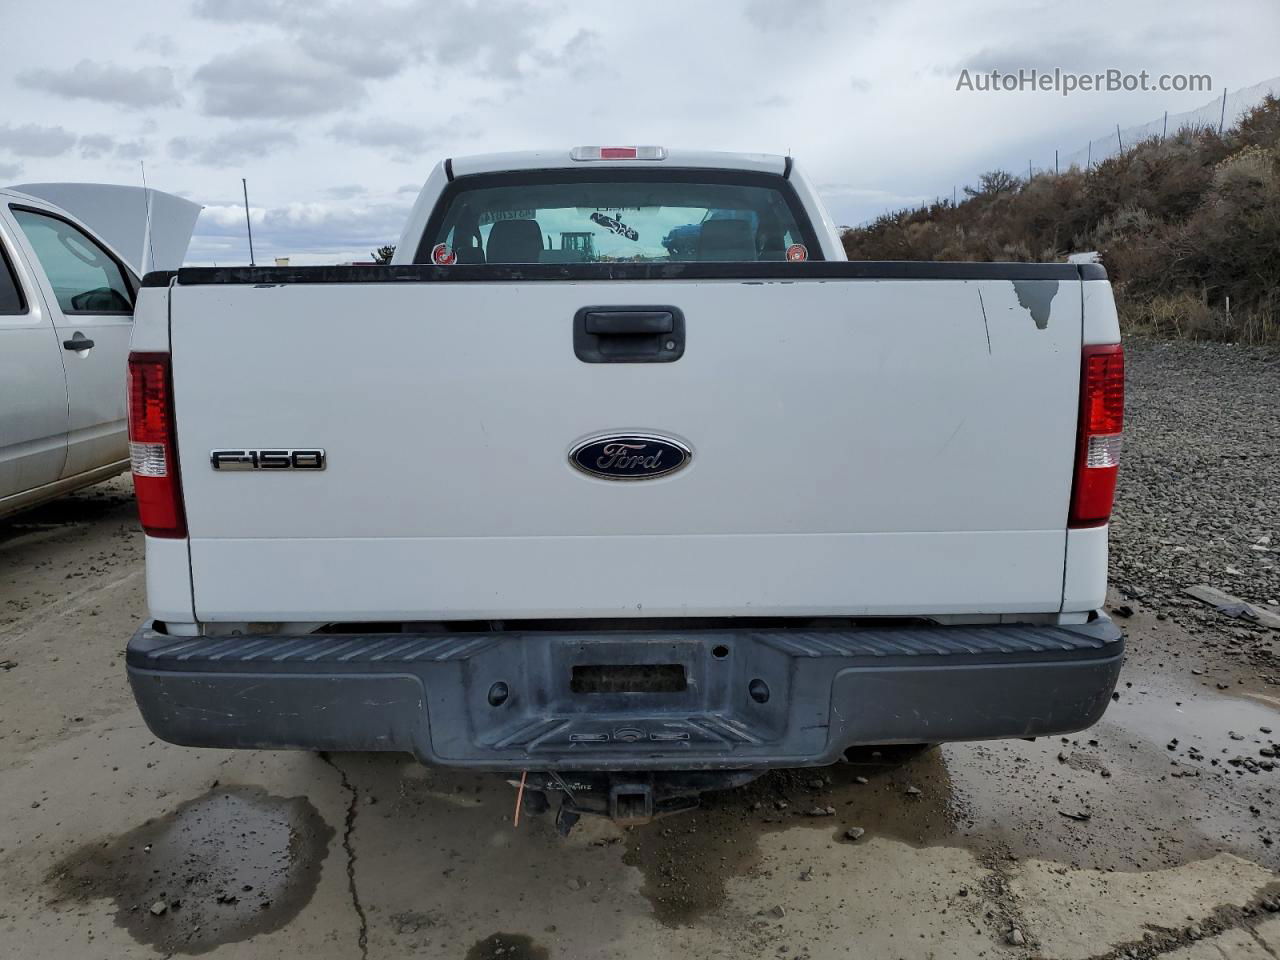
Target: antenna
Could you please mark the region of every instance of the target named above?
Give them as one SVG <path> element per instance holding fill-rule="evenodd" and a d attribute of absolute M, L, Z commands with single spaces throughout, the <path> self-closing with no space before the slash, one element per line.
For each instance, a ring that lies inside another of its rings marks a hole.
<path fill-rule="evenodd" d="M 253 246 L 249 204 L 247 194 L 247 183 L 245 178 L 242 178 L 242 188 L 244 196 L 244 201 L 245 211 L 251 266 L 256 266 L 254 255 Z"/>
<path fill-rule="evenodd" d="M 149 191 L 147 187 L 145 172 L 145 161 L 140 159 L 141 177 L 144 192 L 145 214 L 145 228 L 146 248 L 150 256 L 149 262 L 145 263 L 143 273 L 149 272 L 147 268 L 154 269 L 155 263 L 153 239 L 151 229 L 151 200 Z"/>

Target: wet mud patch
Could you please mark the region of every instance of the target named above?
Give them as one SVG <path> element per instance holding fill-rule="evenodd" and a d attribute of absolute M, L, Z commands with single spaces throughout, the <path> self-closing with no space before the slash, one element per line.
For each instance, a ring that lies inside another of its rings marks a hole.
<path fill-rule="evenodd" d="M 763 871 L 758 840 L 764 834 L 797 828 L 829 831 L 833 845 L 859 842 L 850 837 L 889 836 L 919 847 L 947 841 L 954 834 L 959 815 L 947 771 L 937 750 L 923 752 L 873 756 L 870 751 L 831 767 L 772 771 L 742 788 L 704 794 L 701 808 L 627 830 L 624 862 L 641 870 L 644 880 L 642 890 L 652 905 L 656 918 L 667 925 L 683 926 L 722 906 L 728 879 Z"/>
<path fill-rule="evenodd" d="M 966 810 L 960 841 L 992 843 L 1011 854 L 1055 861 L 1076 868 L 1123 870 L 1165 869 L 1229 852 L 1273 869 L 1280 869 L 1280 742 L 1280 713 L 1266 703 L 1221 693 L 1208 684 L 1187 684 L 1133 663 L 1127 666 L 1116 699 L 1097 726 L 1069 737 L 1047 737 L 1031 743 L 1016 741 L 949 745 L 943 748 L 952 783 Z"/>
<path fill-rule="evenodd" d="M 126 486 L 121 479 L 80 490 L 0 520 L 0 544 L 34 533 L 63 531 L 74 536 L 80 528 L 98 523 L 115 521 L 132 522 L 136 511 L 131 486 Z"/>
<path fill-rule="evenodd" d="M 547 949 L 535 943 L 529 936 L 521 934 L 496 933 L 474 944 L 466 953 L 466 960 L 548 960 L 549 955 Z"/>
<path fill-rule="evenodd" d="M 660 922 L 680 926 L 720 909 L 729 877 L 768 875 L 757 843 L 761 835 L 797 828 L 827 829 L 834 847 L 886 836 L 917 847 L 944 846 L 968 849 L 983 862 L 998 864 L 1029 857 L 1080 869 L 1139 871 L 1173 868 L 1226 851 L 1276 871 L 1280 865 L 1280 715 L 1270 702 L 1223 694 L 1207 683 L 1186 685 L 1135 662 L 1126 668 L 1117 699 L 1097 726 L 1073 736 L 944 745 L 897 766 L 845 763 L 823 769 L 775 771 L 743 788 L 706 795 L 701 809 L 628 830 L 624 861 L 642 871 L 644 892 Z"/>
<path fill-rule="evenodd" d="M 116 903 L 116 923 L 141 942 L 167 952 L 194 954 L 285 926 L 311 898 L 319 880 L 321 866 L 334 833 L 307 799 L 275 797 L 256 787 L 219 787 L 117 838 L 82 847 L 59 863 L 47 877 L 55 893 L 52 905 L 110 897 Z"/>

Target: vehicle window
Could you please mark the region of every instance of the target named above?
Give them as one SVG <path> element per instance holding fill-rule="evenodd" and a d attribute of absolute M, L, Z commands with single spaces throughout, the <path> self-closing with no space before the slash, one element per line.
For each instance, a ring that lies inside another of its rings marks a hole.
<path fill-rule="evenodd" d="M 132 290 L 119 264 L 100 246 L 81 231 L 63 220 L 28 209 L 13 207 L 12 212 L 27 238 L 48 278 L 63 314 L 102 314 L 131 313 L 133 308 Z"/>
<path fill-rule="evenodd" d="M 0 315 L 19 315 L 27 313 L 27 307 L 17 280 L 16 275 L 8 258 L 7 252 L 0 245 Z"/>
<path fill-rule="evenodd" d="M 443 212 L 433 216 L 416 259 L 421 263 L 534 263 L 756 261 L 784 261 L 793 245 L 806 244 L 802 252 L 792 249 L 792 257 L 819 259 L 818 249 L 801 228 L 790 187 L 779 177 L 737 177 L 712 173 L 693 175 L 696 179 L 642 179 L 620 171 L 607 178 L 558 171 L 470 178 L 457 181 L 445 199 Z"/>

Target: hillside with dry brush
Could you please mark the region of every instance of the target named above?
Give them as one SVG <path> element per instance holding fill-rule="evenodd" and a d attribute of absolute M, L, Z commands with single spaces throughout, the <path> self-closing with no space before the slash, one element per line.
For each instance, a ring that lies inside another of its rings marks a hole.
<path fill-rule="evenodd" d="M 1280 100 L 1269 97 L 1227 131 L 1185 129 L 1166 138 L 1145 140 L 1084 172 L 1078 168 L 1025 180 L 1001 170 L 986 172 L 958 205 L 947 201 L 887 214 L 866 226 L 845 231 L 842 241 L 851 260 L 901 260 L 1058 261 L 1073 253 L 1097 251 L 1111 275 L 1124 328 L 1162 336 L 1280 343 Z"/>

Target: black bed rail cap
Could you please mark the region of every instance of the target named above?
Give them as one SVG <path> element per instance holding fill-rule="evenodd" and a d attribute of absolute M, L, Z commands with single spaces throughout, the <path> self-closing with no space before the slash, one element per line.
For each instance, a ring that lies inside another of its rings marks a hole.
<path fill-rule="evenodd" d="M 179 272 L 175 270 L 159 270 L 149 272 L 142 277 L 141 287 L 145 288 L 152 287 L 168 287 L 173 279 Z"/>
<path fill-rule="evenodd" d="M 454 282 L 503 282 L 634 280 L 700 280 L 793 281 L 854 279 L 883 280 L 1106 280 L 1106 270 L 1099 264 L 1000 262 L 903 261 L 770 261 L 743 263 L 726 262 L 530 264 L 265 267 L 186 267 L 177 271 L 178 285 L 232 284 L 266 286 L 331 283 Z"/>

